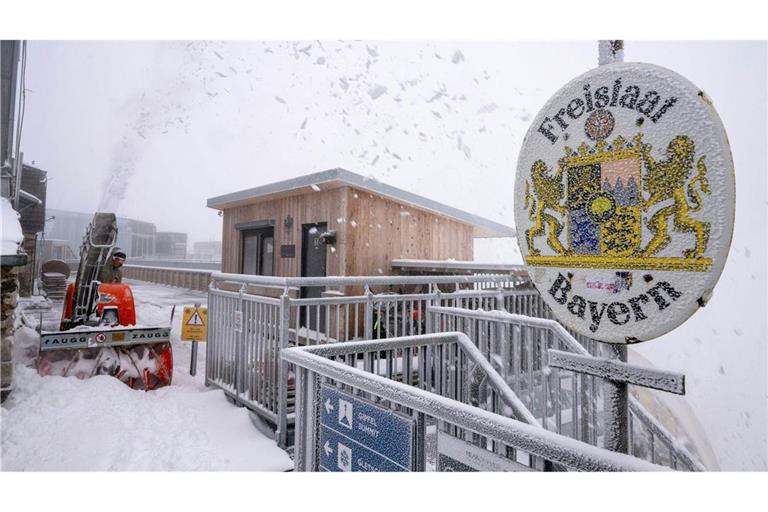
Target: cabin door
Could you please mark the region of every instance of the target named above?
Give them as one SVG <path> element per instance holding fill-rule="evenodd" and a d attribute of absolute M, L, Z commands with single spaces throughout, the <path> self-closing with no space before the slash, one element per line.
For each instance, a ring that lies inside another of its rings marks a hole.
<path fill-rule="evenodd" d="M 302 240 L 301 277 L 326 277 L 326 259 L 327 251 L 326 244 L 321 240 L 321 235 L 327 231 L 327 223 L 302 224 Z M 310 306 L 301 308 L 300 317 L 300 326 L 321 332 L 325 331 L 326 306 Z M 319 298 L 326 287 L 320 286 L 302 287 L 301 292 L 301 298 Z"/>

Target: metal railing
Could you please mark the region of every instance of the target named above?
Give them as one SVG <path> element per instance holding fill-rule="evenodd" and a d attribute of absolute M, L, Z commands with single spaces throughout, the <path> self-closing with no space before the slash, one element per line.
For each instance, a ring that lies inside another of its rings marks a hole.
<path fill-rule="evenodd" d="M 556 321 L 546 319 L 551 313 L 535 290 L 507 288 L 486 289 L 482 283 L 489 276 L 404 276 L 317 278 L 281 278 L 213 273 L 209 293 L 209 339 L 207 345 L 206 382 L 222 389 L 233 401 L 252 410 L 275 426 L 280 447 L 290 446 L 289 431 L 294 422 L 295 382 L 293 370 L 279 359 L 281 352 L 291 346 L 308 346 L 415 335 L 438 330 L 459 330 L 467 334 L 545 428 L 594 445 L 599 443 L 602 385 L 595 377 L 548 368 L 545 347 L 597 356 L 600 344 L 585 338 L 577 339 Z M 705 469 L 634 400 L 630 404 L 630 430 L 632 453 L 670 466 L 696 470 Z M 299 298 L 303 286 L 364 286 L 363 295 L 345 296 L 337 292 L 319 298 Z M 456 313 L 475 315 L 476 319 L 436 325 L 434 317 L 443 308 L 454 308 Z M 372 293 L 371 287 L 419 286 L 427 290 L 423 293 Z M 499 402 L 479 400 L 477 404 L 491 412 L 509 414 Z M 506 285 L 506 276 L 492 276 L 498 286 Z M 484 311 L 502 309 L 525 316 Z"/>
<path fill-rule="evenodd" d="M 595 445 L 602 439 L 603 381 L 596 377 L 551 367 L 548 363 L 548 350 L 553 349 L 593 357 L 562 325 L 553 320 L 512 314 L 501 311 L 487 311 L 440 307 L 428 308 L 428 324 L 432 332 L 458 331 L 466 334 L 501 375 L 545 429 Z M 634 398 L 630 398 L 630 453 L 651 462 L 692 471 L 704 471 L 704 466 L 684 447 Z"/>
<path fill-rule="evenodd" d="M 206 382 L 220 388 L 237 402 L 255 411 L 277 425 L 279 414 L 287 413 L 280 404 L 281 369 L 279 363 L 279 354 L 281 347 L 281 332 L 283 304 L 279 299 L 249 295 L 242 292 L 217 291 L 208 295 L 208 319 L 209 323 L 206 359 Z"/>
<path fill-rule="evenodd" d="M 305 346 L 368 339 L 378 339 L 426 333 L 426 305 L 474 308 L 496 307 L 505 301 L 524 312 L 537 306 L 537 291 L 528 289 L 501 288 L 510 285 L 510 276 L 401 276 L 289 278 L 213 273 L 208 298 L 209 329 L 207 347 L 206 382 L 223 390 L 236 403 L 247 407 L 275 425 L 279 444 L 286 448 L 289 444 L 289 427 L 293 421 L 294 376 L 286 364 L 280 362 L 280 352 L 290 346 Z M 364 295 L 345 296 L 338 293 L 317 298 L 300 298 L 302 288 L 344 286 L 364 287 Z M 426 293 L 374 294 L 371 287 L 390 288 L 395 286 L 426 287 Z M 493 290 L 481 288 L 486 283 L 494 283 L 498 287 Z"/>
<path fill-rule="evenodd" d="M 476 384 L 485 381 L 486 400 L 502 399 L 518 415 L 528 415 L 517 399 L 466 335 L 455 332 L 376 340 L 289 348 L 282 352 L 282 359 L 295 365 L 297 373 L 297 396 L 295 470 L 316 472 L 319 468 L 319 392 L 321 384 L 335 386 L 360 398 L 417 419 L 423 436 L 447 436 L 470 444 L 485 452 L 509 461 L 521 470 L 563 468 L 585 471 L 654 471 L 667 469 L 627 455 L 612 452 L 544 430 L 537 425 L 522 422 L 478 407 L 474 402 L 483 394 Z M 437 442 L 416 442 L 424 453 L 417 457 L 416 470 L 436 470 Z"/>

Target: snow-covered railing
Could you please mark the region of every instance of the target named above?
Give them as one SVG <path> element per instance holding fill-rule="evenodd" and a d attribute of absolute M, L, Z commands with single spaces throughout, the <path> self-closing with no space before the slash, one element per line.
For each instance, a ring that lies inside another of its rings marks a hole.
<path fill-rule="evenodd" d="M 473 373 L 481 373 L 488 379 L 499 378 L 466 335 L 454 332 L 334 344 L 287 348 L 282 353 L 282 358 L 296 366 L 297 411 L 296 420 L 295 469 L 302 471 L 319 471 L 319 405 L 316 397 L 321 385 L 335 386 L 342 391 L 417 419 L 419 436 L 438 436 L 438 443 L 417 439 L 416 470 L 435 470 L 438 455 L 433 447 L 439 446 L 439 436 L 448 436 L 494 456 L 507 460 L 522 470 L 564 468 L 586 471 L 656 471 L 664 468 L 628 455 L 611 452 L 478 407 L 466 401 L 473 396 Z M 473 362 L 478 372 L 467 362 Z"/>
<path fill-rule="evenodd" d="M 593 357 L 563 326 L 554 320 L 507 313 L 503 311 L 487 311 L 433 306 L 428 309 L 428 325 L 432 332 L 463 331 L 490 361 L 544 428 L 597 446 L 602 436 L 602 422 L 598 419 L 602 413 L 602 381 L 595 377 L 550 367 L 548 350 L 553 349 Z M 630 453 L 657 463 L 693 471 L 705 471 L 702 464 L 679 442 L 634 398 L 630 398 Z M 667 453 L 663 454 L 658 448 L 659 443 Z"/>
<path fill-rule="evenodd" d="M 285 325 L 283 315 L 288 309 L 284 300 L 222 290 L 210 290 L 208 301 L 208 339 L 206 345 L 206 383 L 220 388 L 234 401 L 254 411 L 275 425 L 279 425 L 281 416 L 285 417 L 290 412 L 286 397 L 280 397 L 280 387 L 286 388 L 289 383 L 288 375 L 279 363 L 279 355 L 282 344 L 281 336 L 285 336 L 280 326 Z"/>
<path fill-rule="evenodd" d="M 429 276 L 338 276 L 316 277 L 282 277 L 238 274 L 214 272 L 210 275 L 214 281 L 238 283 L 260 286 L 273 286 L 303 288 L 309 287 L 370 286 L 393 286 L 416 285 L 444 284 L 465 285 L 480 283 L 486 284 L 493 283 L 503 286 L 511 282 L 513 277 L 507 274 L 475 275 Z"/>
<path fill-rule="evenodd" d="M 293 421 L 293 376 L 288 367 L 279 363 L 279 352 L 290 346 L 302 346 L 420 334 L 426 333 L 425 314 L 427 304 L 467 308 L 495 308 L 505 303 L 520 313 L 530 313 L 543 307 L 536 290 L 506 288 L 508 276 L 432 276 L 382 276 L 303 278 L 290 278 L 213 273 L 209 294 L 209 327 L 207 354 L 212 364 L 207 364 L 207 382 L 224 390 L 230 398 L 254 411 L 277 427 L 279 444 L 285 448 L 290 444 L 289 429 Z M 302 287 L 364 286 L 364 295 L 346 296 L 339 292 L 325 291 L 321 297 L 300 298 Z M 423 293 L 372 293 L 371 287 L 407 286 Z M 483 288 L 482 283 L 495 283 L 496 289 Z M 249 304 L 261 305 L 254 309 Z"/>

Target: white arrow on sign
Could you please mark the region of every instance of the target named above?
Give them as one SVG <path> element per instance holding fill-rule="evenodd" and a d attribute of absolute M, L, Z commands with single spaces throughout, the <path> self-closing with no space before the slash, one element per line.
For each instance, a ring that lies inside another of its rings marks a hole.
<path fill-rule="evenodd" d="M 333 453 L 333 450 L 330 446 L 329 441 L 326 441 L 324 445 L 324 449 L 327 456 Z"/>
<path fill-rule="evenodd" d="M 327 413 L 330 414 L 334 409 L 334 408 L 330 400 L 331 399 L 326 399 L 325 406 Z"/>

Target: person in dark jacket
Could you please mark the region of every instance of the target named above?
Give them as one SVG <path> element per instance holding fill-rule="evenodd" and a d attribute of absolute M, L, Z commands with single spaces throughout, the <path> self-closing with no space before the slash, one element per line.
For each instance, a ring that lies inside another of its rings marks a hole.
<path fill-rule="evenodd" d="M 116 249 L 112 254 L 112 256 L 102 268 L 100 272 L 99 279 L 102 283 L 121 283 L 122 279 L 122 266 L 126 258 L 126 254 L 119 249 Z"/>

